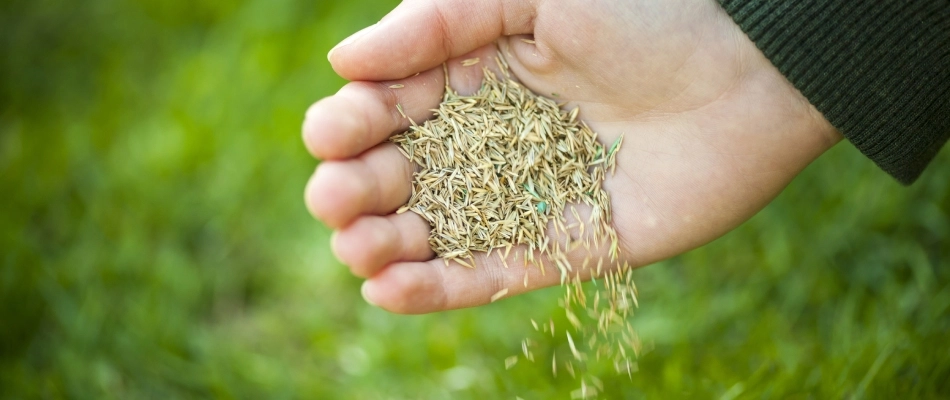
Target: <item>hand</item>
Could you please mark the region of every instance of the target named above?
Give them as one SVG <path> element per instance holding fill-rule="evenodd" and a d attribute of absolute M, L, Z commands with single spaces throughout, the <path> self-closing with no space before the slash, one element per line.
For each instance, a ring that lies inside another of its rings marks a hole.
<path fill-rule="evenodd" d="M 538 0 L 532 1 L 406 0 L 379 23 L 351 37 L 332 51 L 328 59 L 339 74 L 353 82 L 309 108 L 303 128 L 304 141 L 313 155 L 324 160 L 308 184 L 305 201 L 313 214 L 337 231 L 331 243 L 335 253 L 357 275 L 369 278 L 362 288 L 365 299 L 388 310 L 403 313 L 423 313 L 483 304 L 504 287 L 512 294 L 558 284 L 560 275 L 516 264 L 504 269 L 497 256 L 477 255 L 475 271 L 435 259 L 427 241 L 430 226 L 415 213 L 393 214 L 410 197 L 413 167 L 386 138 L 409 125 L 395 110 L 398 102 L 415 121 L 427 119 L 440 100 L 444 85 L 441 64 L 449 61 L 451 85 L 462 92 L 474 92 L 481 79 L 480 67 L 462 67 L 458 60 L 477 57 L 489 64 L 498 48 L 504 53 L 514 75 L 534 92 L 581 107 L 581 116 L 608 145 L 625 133 L 616 172 L 603 183 L 612 200 L 614 224 L 620 238 L 623 259 L 639 267 L 688 251 L 723 235 L 762 209 L 807 165 L 842 138 L 815 108 L 780 74 L 713 0 L 608 0 L 600 1 Z"/>

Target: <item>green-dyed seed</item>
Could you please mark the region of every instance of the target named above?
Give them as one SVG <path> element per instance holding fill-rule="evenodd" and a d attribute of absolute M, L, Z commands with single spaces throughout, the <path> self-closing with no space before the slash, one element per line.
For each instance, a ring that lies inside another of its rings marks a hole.
<path fill-rule="evenodd" d="M 536 198 L 540 200 L 541 196 L 536 193 L 533 188 L 528 185 L 529 184 L 523 184 L 524 189 L 530 194 Z"/>
<path fill-rule="evenodd" d="M 612 145 L 608 153 L 608 158 L 614 155 L 614 154 L 618 149 L 623 137 L 622 133 L 615 141 Z"/>

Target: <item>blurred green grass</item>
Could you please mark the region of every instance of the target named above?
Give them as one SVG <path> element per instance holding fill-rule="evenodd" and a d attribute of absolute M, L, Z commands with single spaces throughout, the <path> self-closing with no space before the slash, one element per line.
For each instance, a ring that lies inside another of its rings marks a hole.
<path fill-rule="evenodd" d="M 0 394 L 4 399 L 65 398 L 91 399 L 210 398 L 428 399 L 565 398 L 578 382 L 552 378 L 546 363 L 521 363 L 506 372 L 502 360 L 520 351 L 520 340 L 530 329 L 528 318 L 544 319 L 556 313 L 557 288 L 479 308 L 424 316 L 397 316 L 366 305 L 358 296 L 359 283 L 328 253 L 328 231 L 310 218 L 302 205 L 302 187 L 315 165 L 299 142 L 299 127 L 305 107 L 343 85 L 329 68 L 324 55 L 334 43 L 383 16 L 396 2 L 365 0 L 347 2 L 278 0 L 215 1 L 93 0 L 82 2 L 13 0 L 0 4 L 0 239 L 3 265 L 0 277 Z M 654 350 L 641 357 L 634 379 L 605 375 L 606 398 L 937 398 L 950 396 L 950 154 L 944 150 L 918 184 L 903 189 L 844 142 L 804 172 L 773 204 L 740 228 L 706 247 L 637 272 L 642 307 L 634 322 Z"/>

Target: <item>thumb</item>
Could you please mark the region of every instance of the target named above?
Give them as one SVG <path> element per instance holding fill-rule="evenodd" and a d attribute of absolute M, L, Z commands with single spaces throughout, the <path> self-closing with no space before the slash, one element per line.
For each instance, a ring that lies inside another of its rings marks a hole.
<path fill-rule="evenodd" d="M 327 56 L 337 74 L 349 80 L 383 80 L 400 79 L 437 66 L 451 58 L 459 56 L 491 43 L 501 36 L 532 33 L 536 6 L 531 1 L 507 0 L 405 0 L 378 23 L 358 32 L 337 45 Z"/>

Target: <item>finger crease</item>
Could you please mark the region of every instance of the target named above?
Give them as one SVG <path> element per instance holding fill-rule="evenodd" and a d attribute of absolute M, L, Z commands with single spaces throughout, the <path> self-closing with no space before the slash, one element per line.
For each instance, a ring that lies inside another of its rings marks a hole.
<path fill-rule="evenodd" d="M 390 124 L 390 133 L 394 133 L 402 126 L 407 124 L 402 115 L 397 109 L 397 105 L 400 105 L 398 96 L 384 84 L 378 83 L 374 89 L 375 94 L 380 101 L 381 104 L 384 104 L 385 110 L 384 112 L 389 116 Z M 405 112 L 405 105 L 401 105 L 404 110 Z"/>
<path fill-rule="evenodd" d="M 443 58 L 453 57 L 452 48 L 452 42 L 449 30 L 449 24 L 442 10 L 441 10 L 439 1 L 432 0 L 431 2 L 433 6 L 432 8 L 437 20 L 437 26 L 441 39 L 442 44 Z"/>
<path fill-rule="evenodd" d="M 378 176 L 373 173 L 373 169 L 366 160 L 361 158 L 357 159 L 362 170 L 363 175 L 369 179 L 363 179 L 364 182 L 369 181 L 373 182 L 366 187 L 367 197 L 372 198 L 371 203 L 372 207 L 370 209 L 374 212 L 380 212 L 382 209 L 383 190 L 382 183 Z"/>

